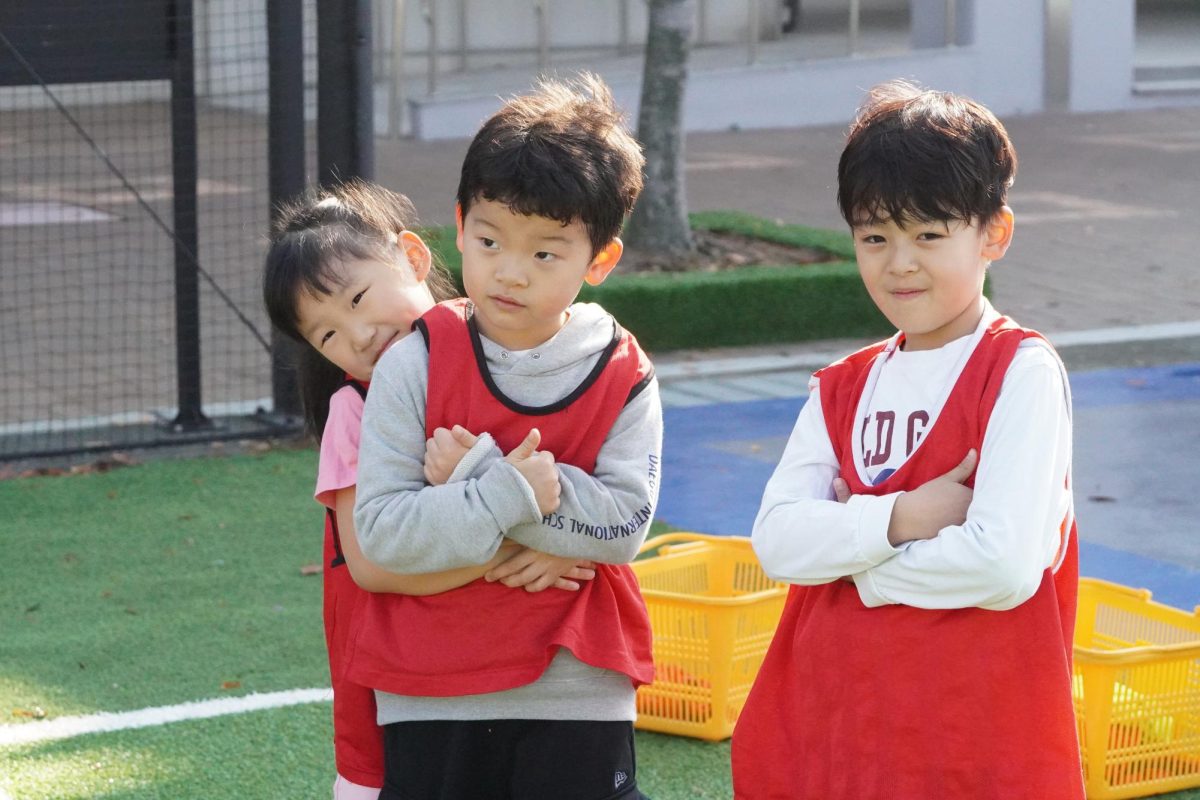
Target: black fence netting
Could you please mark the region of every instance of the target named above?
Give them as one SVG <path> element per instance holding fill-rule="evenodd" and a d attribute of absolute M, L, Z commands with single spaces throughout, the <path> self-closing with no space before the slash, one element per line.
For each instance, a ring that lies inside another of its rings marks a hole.
<path fill-rule="evenodd" d="M 265 0 L 193 3 L 180 0 L 5 0 L 0 6 L 0 361 L 3 365 L 0 399 L 0 460 L 257 435 L 276 431 L 280 420 L 271 416 L 270 327 L 261 308 L 259 276 L 270 214 L 268 187 L 268 18 Z M 313 35 L 303 37 L 310 71 Z"/>

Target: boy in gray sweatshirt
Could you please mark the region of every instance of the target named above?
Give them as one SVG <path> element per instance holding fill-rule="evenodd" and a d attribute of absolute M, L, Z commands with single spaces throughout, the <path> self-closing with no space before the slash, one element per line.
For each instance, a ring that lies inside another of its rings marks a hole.
<path fill-rule="evenodd" d="M 512 99 L 480 129 L 465 157 L 457 198 L 457 235 L 467 299 L 437 306 L 416 324 L 420 333 L 392 346 L 377 364 L 364 413 L 355 522 L 363 553 L 381 566 L 399 573 L 431 572 L 489 561 L 506 539 L 529 548 L 472 584 L 431 597 L 372 595 L 351 652 L 352 678 L 377 690 L 379 721 L 385 726 L 386 784 L 381 797 L 477 798 L 506 797 L 637 798 L 633 745 L 636 686 L 652 680 L 649 622 L 629 565 L 643 541 L 657 502 L 662 426 L 661 405 L 652 367 L 632 336 L 598 305 L 573 303 L 583 283 L 600 284 L 621 258 L 620 226 L 641 190 L 643 159 L 602 81 L 587 75 L 574 84 L 543 82 L 533 94 Z M 520 591 L 505 584 L 542 589 L 532 551 L 596 563 L 596 576 L 577 591 Z"/>

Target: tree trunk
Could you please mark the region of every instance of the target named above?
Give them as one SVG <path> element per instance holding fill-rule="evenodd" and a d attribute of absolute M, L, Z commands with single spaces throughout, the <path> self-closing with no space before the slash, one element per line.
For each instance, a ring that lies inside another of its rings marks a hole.
<path fill-rule="evenodd" d="M 683 112 L 688 59 L 697 10 L 696 0 L 649 0 L 649 24 L 637 134 L 643 146 L 646 160 L 646 183 L 625 230 L 624 239 L 632 250 L 661 255 L 675 261 L 695 250 L 687 215 L 685 190 Z"/>

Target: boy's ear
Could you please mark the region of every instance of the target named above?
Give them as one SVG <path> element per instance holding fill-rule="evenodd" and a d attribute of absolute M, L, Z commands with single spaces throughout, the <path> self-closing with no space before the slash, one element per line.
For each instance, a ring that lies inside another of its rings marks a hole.
<path fill-rule="evenodd" d="M 595 256 L 589 265 L 584 277 L 586 283 L 593 286 L 598 286 L 604 281 L 623 255 L 623 242 L 618 238 L 614 238 Z"/>
<path fill-rule="evenodd" d="M 1012 209 L 1005 205 L 1000 208 L 984 226 L 984 243 L 982 256 L 989 261 L 995 261 L 1001 259 L 1005 254 L 1012 240 L 1014 229 L 1014 215 Z"/>
<path fill-rule="evenodd" d="M 464 246 L 463 216 L 461 204 L 456 202 L 455 207 L 456 231 L 456 246 L 460 254 L 463 250 Z"/>
<path fill-rule="evenodd" d="M 417 282 L 423 282 L 428 276 L 431 268 L 432 258 L 430 249 L 417 233 L 408 230 L 401 232 L 398 241 L 398 245 L 402 250 L 415 275 Z"/>

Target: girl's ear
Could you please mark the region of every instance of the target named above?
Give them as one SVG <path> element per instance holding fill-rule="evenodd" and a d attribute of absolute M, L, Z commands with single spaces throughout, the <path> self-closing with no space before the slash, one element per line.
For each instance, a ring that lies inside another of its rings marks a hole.
<path fill-rule="evenodd" d="M 623 242 L 618 238 L 614 238 L 595 256 L 588 267 L 584 277 L 586 283 L 593 286 L 598 286 L 604 281 L 623 255 Z"/>
<path fill-rule="evenodd" d="M 432 261 L 431 251 L 419 235 L 406 229 L 400 233 L 398 244 L 412 269 L 418 283 L 424 282 L 430 272 Z"/>
<path fill-rule="evenodd" d="M 1011 243 L 1014 230 L 1014 215 L 1012 209 L 1007 206 L 1002 206 L 984 226 L 984 240 L 982 256 L 989 261 L 996 261 L 1003 257 Z"/>
<path fill-rule="evenodd" d="M 456 231 L 456 246 L 459 252 L 463 252 L 464 244 L 463 217 L 461 204 L 456 202 L 455 207 Z"/>

